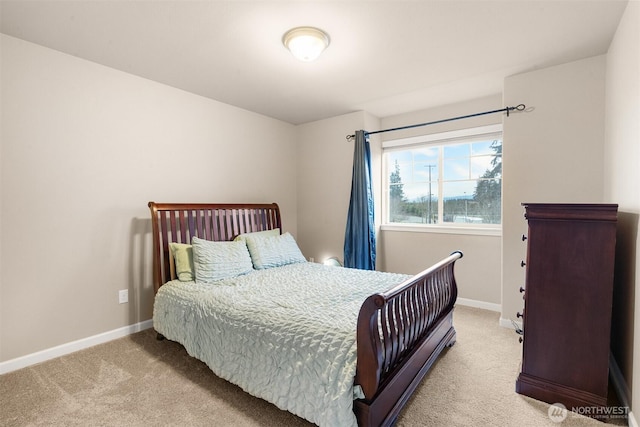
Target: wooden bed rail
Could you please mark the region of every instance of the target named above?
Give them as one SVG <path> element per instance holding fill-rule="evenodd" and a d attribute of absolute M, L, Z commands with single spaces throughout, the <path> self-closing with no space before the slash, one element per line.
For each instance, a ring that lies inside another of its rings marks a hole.
<path fill-rule="evenodd" d="M 384 293 L 375 294 L 366 299 L 359 313 L 357 333 L 357 369 L 355 383 L 361 386 L 367 402 L 376 397 L 388 382 L 393 381 L 397 368 L 403 366 L 405 361 L 416 352 L 422 341 L 426 340 L 432 331 L 437 328 L 441 319 L 452 312 L 457 296 L 457 288 L 454 275 L 454 262 L 463 256 L 462 252 L 456 251 L 438 263 Z M 456 337 L 452 326 L 441 334 L 451 334 L 450 341 Z"/>
<path fill-rule="evenodd" d="M 148 205 L 151 212 L 154 256 L 153 260 L 154 288 L 156 292 L 165 283 L 171 279 L 169 257 L 169 242 L 190 244 L 194 236 L 207 240 L 218 241 L 230 241 L 239 234 L 281 228 L 281 220 L 279 207 L 276 203 L 266 204 L 197 204 L 163 203 L 149 202 Z"/>

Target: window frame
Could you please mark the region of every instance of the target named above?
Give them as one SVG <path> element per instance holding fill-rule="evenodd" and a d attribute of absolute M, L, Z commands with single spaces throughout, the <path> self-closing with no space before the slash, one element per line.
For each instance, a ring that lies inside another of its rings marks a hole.
<path fill-rule="evenodd" d="M 443 223 L 435 224 L 401 223 L 389 223 L 389 184 L 390 172 L 386 155 L 392 151 L 399 151 L 403 149 L 409 149 L 416 146 L 441 146 L 455 144 L 458 140 L 460 143 L 471 142 L 477 138 L 484 138 L 488 135 L 500 133 L 503 137 L 503 125 L 500 123 L 431 134 L 427 134 L 413 137 L 383 141 L 382 146 L 382 213 L 381 230 L 415 232 L 432 232 L 450 234 L 470 234 L 496 236 L 502 235 L 502 215 L 500 224 Z M 443 183 L 442 157 L 438 163 L 439 174 L 438 178 L 439 194 Z M 442 197 L 439 197 L 438 204 L 443 203 Z M 439 213 L 442 214 L 442 205 L 439 205 Z"/>

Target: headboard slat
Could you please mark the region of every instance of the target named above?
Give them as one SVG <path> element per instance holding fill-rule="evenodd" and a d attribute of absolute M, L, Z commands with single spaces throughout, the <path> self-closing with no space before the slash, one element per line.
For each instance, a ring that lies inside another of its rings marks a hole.
<path fill-rule="evenodd" d="M 260 213 L 262 211 L 255 209 L 257 210 L 252 210 L 249 214 L 248 222 L 249 222 L 248 226 L 250 231 L 263 231 L 261 230 Z"/>
<path fill-rule="evenodd" d="M 180 239 L 180 243 L 187 243 L 187 237 L 186 230 L 187 230 L 185 218 L 185 213 L 182 209 L 178 212 L 179 226 L 179 232 L 181 237 Z"/>
<path fill-rule="evenodd" d="M 195 234 L 194 212 L 193 210 L 192 210 L 188 210 L 187 213 L 187 217 L 189 233 L 189 236 L 194 236 Z M 189 237 L 188 240 L 192 240 Z"/>
<path fill-rule="evenodd" d="M 253 215 L 253 210 L 247 210 L 241 218 L 240 217 L 241 221 L 240 234 L 248 232 L 251 232 L 253 229 L 252 219 Z"/>
<path fill-rule="evenodd" d="M 222 241 L 230 241 L 239 234 L 243 233 L 268 230 L 278 228 L 282 231 L 280 211 L 277 203 L 267 204 L 197 204 L 163 203 L 148 202 L 152 219 L 154 288 L 156 292 L 163 284 L 172 279 L 169 264 L 170 251 L 169 244 L 173 242 L 190 244 L 194 236 L 207 240 Z"/>
<path fill-rule="evenodd" d="M 204 209 L 203 211 L 204 219 L 205 233 L 204 235 L 206 240 L 215 240 L 213 237 L 212 223 L 213 221 L 212 213 L 209 209 Z"/>
<path fill-rule="evenodd" d="M 227 212 L 227 216 L 228 220 L 231 225 L 231 227 L 226 229 L 225 232 L 227 233 L 225 239 L 228 240 L 232 240 L 235 235 L 239 234 L 238 229 L 238 215 L 237 211 L 233 210 L 229 210 L 231 211 Z"/>
<path fill-rule="evenodd" d="M 153 268 L 156 274 L 160 275 L 160 265 L 169 265 L 169 248 L 168 244 L 170 240 L 169 237 L 168 232 L 166 212 L 162 211 L 160 216 L 162 235 L 157 237 L 158 232 L 154 229 L 154 238 L 160 238 L 162 243 L 160 250 L 160 247 L 154 251 L 154 256 L 159 256 L 162 261 L 162 264 L 159 263 L 157 267 Z M 157 252 L 161 250 L 161 254 Z"/>
<path fill-rule="evenodd" d="M 175 217 L 176 211 L 169 211 L 170 227 L 171 232 L 170 241 L 174 242 L 178 242 L 177 236 L 176 219 Z"/>
<path fill-rule="evenodd" d="M 212 211 L 212 216 L 213 220 L 212 225 L 214 233 L 212 240 L 225 240 L 223 235 L 221 235 L 221 229 L 225 228 L 224 211 Z"/>
<path fill-rule="evenodd" d="M 195 211 L 195 219 L 196 229 L 195 233 L 197 233 L 197 235 L 202 236 L 203 234 L 203 220 L 202 215 L 204 211 L 198 209 L 196 210 Z"/>
<path fill-rule="evenodd" d="M 227 212 L 227 216 L 228 220 L 231 225 L 231 227 L 226 230 L 227 235 L 225 239 L 231 240 L 235 235 L 239 234 L 238 221 L 238 212 L 234 210 L 230 210 L 232 211 Z"/>

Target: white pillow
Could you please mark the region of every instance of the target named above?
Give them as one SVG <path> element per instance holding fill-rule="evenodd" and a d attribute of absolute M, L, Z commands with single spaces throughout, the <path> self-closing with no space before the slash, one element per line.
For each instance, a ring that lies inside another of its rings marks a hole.
<path fill-rule="evenodd" d="M 196 282 L 211 283 L 227 278 L 233 277 L 251 272 L 253 269 L 251 258 L 246 245 L 244 241 L 231 242 L 223 241 L 210 241 L 194 237 L 192 241 L 193 259 Z"/>
<path fill-rule="evenodd" d="M 281 235 L 275 236 L 245 235 L 246 243 L 250 253 L 254 269 L 265 269 L 295 263 L 306 262 L 305 258 L 291 234 L 287 232 Z"/>

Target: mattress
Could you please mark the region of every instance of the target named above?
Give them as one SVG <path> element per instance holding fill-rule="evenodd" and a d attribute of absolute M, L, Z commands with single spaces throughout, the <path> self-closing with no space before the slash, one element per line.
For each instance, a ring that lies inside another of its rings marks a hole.
<path fill-rule="evenodd" d="M 209 284 L 190 282 L 171 281 L 160 288 L 156 296 L 153 316 L 154 328 L 168 339 L 181 343 L 190 355 L 206 363 L 215 374 L 239 386 L 249 393 L 321 426 L 357 426 L 352 407 L 354 398 L 364 397 L 354 382 L 356 366 L 356 328 L 359 309 L 368 295 L 386 290 L 411 277 L 406 275 L 327 266 L 305 262 L 262 270 Z"/>

